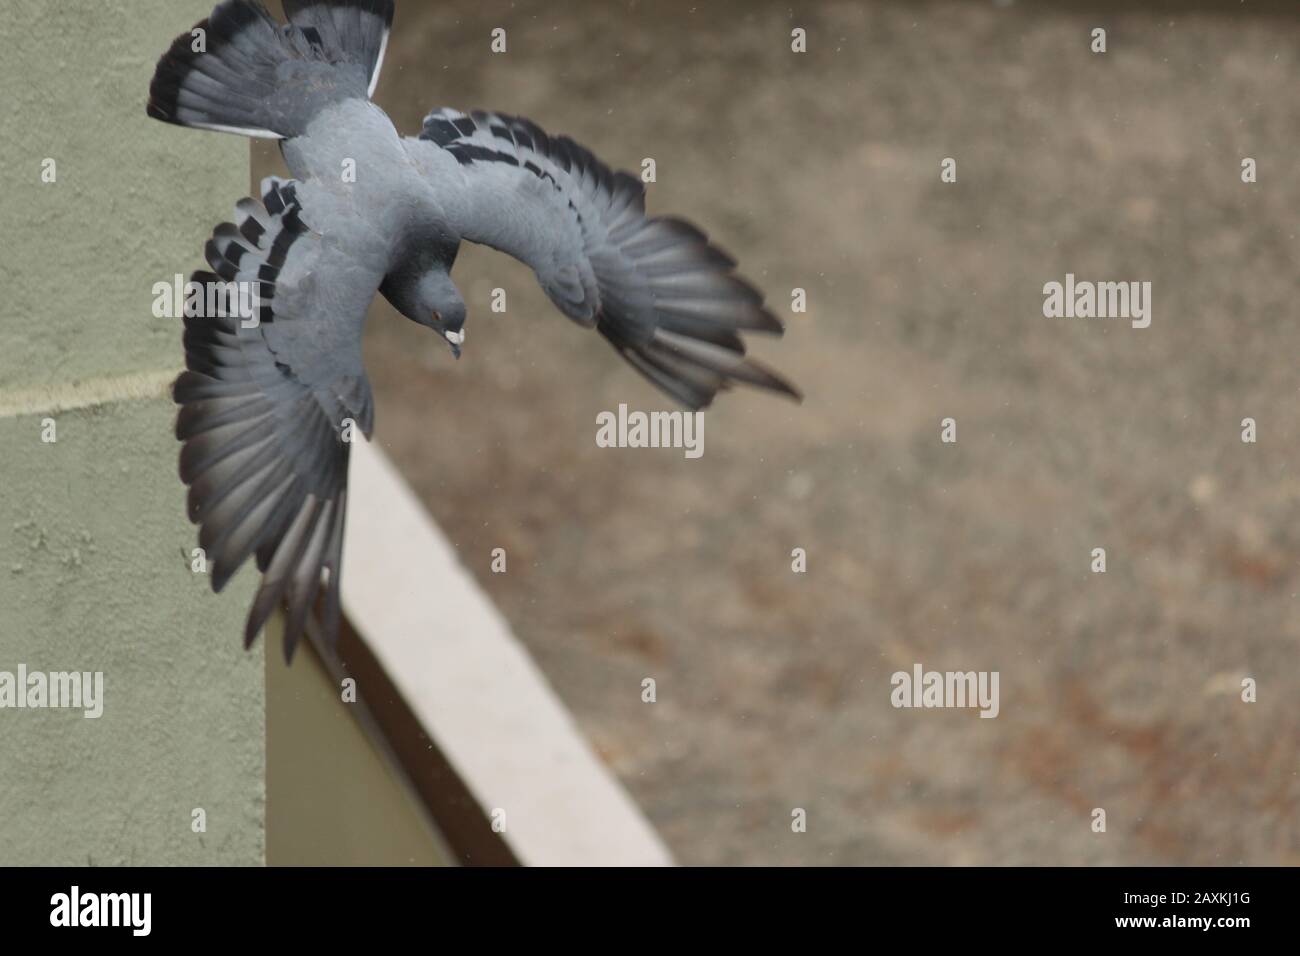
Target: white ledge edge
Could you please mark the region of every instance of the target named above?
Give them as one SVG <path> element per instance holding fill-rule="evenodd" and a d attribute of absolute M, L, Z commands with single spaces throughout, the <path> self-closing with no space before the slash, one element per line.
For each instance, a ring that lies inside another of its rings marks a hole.
<path fill-rule="evenodd" d="M 669 851 L 622 786 L 595 755 L 549 683 L 390 461 L 377 446 L 358 440 L 352 449 L 341 597 L 346 615 L 490 819 L 497 809 L 505 812 L 504 838 L 524 865 L 561 866 L 604 865 L 672 865 Z"/>

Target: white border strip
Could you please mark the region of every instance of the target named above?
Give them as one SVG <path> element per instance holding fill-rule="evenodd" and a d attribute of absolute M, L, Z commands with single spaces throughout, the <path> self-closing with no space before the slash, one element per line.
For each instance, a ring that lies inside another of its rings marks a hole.
<path fill-rule="evenodd" d="M 48 387 L 33 387 L 0 391 L 0 418 L 17 417 L 44 413 L 52 414 L 123 401 L 169 397 L 171 384 L 179 373 L 179 369 L 150 371 L 55 384 Z"/>
<path fill-rule="evenodd" d="M 592 752 L 563 705 L 493 604 L 479 587 L 391 463 L 377 447 L 359 441 L 353 446 L 342 586 L 343 607 L 349 619 L 488 816 L 504 810 L 504 838 L 525 865 L 672 865 L 670 853 L 626 792 Z"/>

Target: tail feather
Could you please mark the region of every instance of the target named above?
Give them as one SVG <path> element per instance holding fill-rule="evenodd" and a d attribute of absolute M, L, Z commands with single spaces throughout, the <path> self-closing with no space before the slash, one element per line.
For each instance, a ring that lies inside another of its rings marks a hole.
<path fill-rule="evenodd" d="M 269 108 L 276 95 L 276 67 L 288 57 L 277 24 L 260 4 L 239 0 L 230 0 L 217 6 L 209 17 L 184 34 L 179 35 L 158 63 L 151 86 L 147 112 L 152 118 L 185 126 L 237 133 L 255 137 L 282 138 Z"/>
<path fill-rule="evenodd" d="M 369 98 L 377 81 L 393 15 L 393 0 L 285 0 L 290 23 L 281 25 L 256 0 L 226 0 L 192 30 L 179 36 L 159 62 L 151 86 L 147 114 L 156 119 L 178 125 L 265 138 L 287 139 L 303 133 L 312 117 L 326 105 L 346 98 Z"/>
<path fill-rule="evenodd" d="M 393 0 L 284 0 L 284 8 L 290 22 L 302 30 L 309 40 L 316 39 L 324 48 L 345 52 L 366 69 L 369 78 L 367 95 L 372 95 L 377 84 L 386 50 L 394 12 Z"/>

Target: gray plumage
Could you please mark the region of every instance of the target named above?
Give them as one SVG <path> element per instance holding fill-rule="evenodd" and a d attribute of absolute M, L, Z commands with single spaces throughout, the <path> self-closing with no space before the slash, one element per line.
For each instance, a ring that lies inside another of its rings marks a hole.
<path fill-rule="evenodd" d="M 459 357 L 467 310 L 449 274 L 462 240 L 488 245 L 528 263 L 555 306 L 578 325 L 597 330 L 637 371 L 689 409 L 703 408 L 734 381 L 798 396 L 780 376 L 746 357 L 740 331 L 782 332 L 759 292 L 733 272 L 736 263 L 693 226 L 679 219 L 646 216 L 642 182 L 609 168 L 567 137 L 552 137 L 527 120 L 494 113 L 435 109 L 417 137 L 401 137 L 383 112 L 371 102 L 393 18 L 392 0 L 284 0 L 289 23 L 281 25 L 252 0 L 226 0 L 201 24 L 206 48 L 196 53 L 193 32 L 181 35 L 160 62 L 150 91 L 149 116 L 181 125 L 278 139 L 294 180 L 265 180 L 261 200 L 241 200 L 234 223 L 219 225 L 204 251 L 211 271 L 195 274 L 195 282 L 243 282 L 260 293 L 259 321 L 199 314 L 185 318 L 186 371 L 175 383 L 182 476 L 218 592 L 250 556 L 264 576 L 245 629 L 249 645 L 277 605 L 288 606 L 284 653 L 291 657 L 322 587 L 324 635 L 335 637 L 340 616 L 339 580 L 350 430 L 369 436 L 373 427 L 372 394 L 362 366 L 361 337 L 367 307 L 378 290 L 405 316 L 444 335 Z"/>

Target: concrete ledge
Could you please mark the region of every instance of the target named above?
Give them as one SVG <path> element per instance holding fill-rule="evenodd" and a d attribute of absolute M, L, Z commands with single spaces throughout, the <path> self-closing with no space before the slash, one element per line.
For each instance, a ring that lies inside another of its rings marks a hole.
<path fill-rule="evenodd" d="M 485 817 L 505 822 L 501 835 L 519 861 L 527 865 L 668 865 L 672 862 L 667 849 L 624 790 L 593 753 L 549 684 L 386 457 L 377 447 L 359 441 L 353 450 L 343 578 L 344 611 L 411 709 L 476 800 Z"/>

